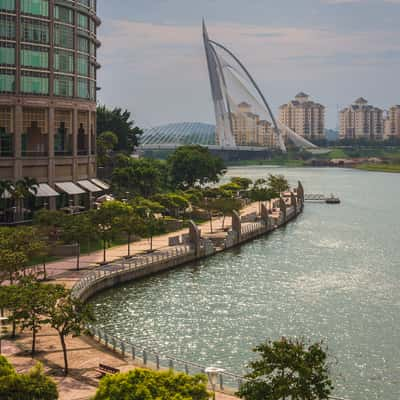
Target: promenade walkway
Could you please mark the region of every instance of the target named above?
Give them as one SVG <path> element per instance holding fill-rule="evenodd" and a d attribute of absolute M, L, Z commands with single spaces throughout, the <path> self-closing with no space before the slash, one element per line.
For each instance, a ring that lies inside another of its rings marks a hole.
<path fill-rule="evenodd" d="M 60 394 L 60 400 L 82 400 L 90 399 L 95 393 L 99 383 L 95 370 L 101 362 L 126 372 L 136 367 L 132 361 L 107 349 L 89 337 L 67 338 L 67 344 L 70 369 L 70 375 L 66 377 L 62 376 L 63 358 L 58 336 L 55 331 L 45 327 L 38 335 L 37 344 L 38 354 L 33 361 L 29 354 L 31 343 L 31 336 L 23 333 L 16 342 L 3 341 L 3 354 L 7 356 L 19 372 L 27 372 L 35 363 L 36 359 L 44 363 L 45 371 L 57 381 Z M 103 251 L 96 251 L 81 257 L 81 271 L 76 271 L 76 258 L 67 258 L 47 264 L 48 278 L 56 283 L 64 284 L 70 288 L 90 270 L 96 268 L 103 260 Z M 158 236 L 153 239 L 153 249 L 162 251 L 168 249 L 168 238 L 187 233 L 187 228 L 177 232 Z M 119 259 L 127 254 L 127 245 L 110 248 L 107 252 L 107 261 L 111 262 Z M 140 254 L 149 249 L 149 240 L 141 240 L 132 244 L 131 255 Z M 254 203 L 242 210 L 242 215 L 250 214 L 257 211 L 258 205 Z M 234 400 L 238 398 L 218 392 L 216 400 Z M 222 229 L 222 218 L 213 220 L 213 231 Z M 200 224 L 200 228 L 204 234 L 210 233 L 210 223 Z M 231 225 L 231 219 L 227 217 L 225 221 L 225 229 Z"/>

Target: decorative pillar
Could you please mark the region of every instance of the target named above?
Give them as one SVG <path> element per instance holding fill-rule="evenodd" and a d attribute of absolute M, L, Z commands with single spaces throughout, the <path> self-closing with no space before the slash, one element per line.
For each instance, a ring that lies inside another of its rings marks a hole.
<path fill-rule="evenodd" d="M 267 207 L 263 202 L 261 205 L 261 217 L 262 219 L 266 224 L 267 231 L 269 228 L 269 215 Z"/>
<path fill-rule="evenodd" d="M 279 202 L 279 206 L 281 214 L 283 220 L 282 223 L 286 223 L 287 213 L 287 209 L 286 204 L 283 198 L 281 197 Z"/>
<path fill-rule="evenodd" d="M 295 214 L 297 214 L 297 201 L 296 197 L 292 191 L 291 193 L 291 204 L 294 208 Z"/>
<path fill-rule="evenodd" d="M 241 228 L 242 226 L 241 219 L 239 214 L 235 209 L 232 213 L 232 230 L 236 233 L 237 241 L 237 242 L 241 242 Z"/>
<path fill-rule="evenodd" d="M 198 227 L 193 221 L 189 221 L 189 231 L 190 243 L 194 246 L 195 250 L 195 253 L 196 257 L 200 255 L 200 249 L 201 235 L 200 231 Z"/>

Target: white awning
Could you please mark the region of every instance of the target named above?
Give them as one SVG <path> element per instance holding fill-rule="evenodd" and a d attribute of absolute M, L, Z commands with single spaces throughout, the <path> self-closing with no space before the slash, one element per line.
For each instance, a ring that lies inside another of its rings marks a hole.
<path fill-rule="evenodd" d="M 34 196 L 38 198 L 55 197 L 59 196 L 60 194 L 58 193 L 52 188 L 47 184 L 38 184 L 40 185 L 36 185 L 37 190 L 36 194 L 34 190 L 30 189 L 30 191 Z"/>
<path fill-rule="evenodd" d="M 109 190 L 110 188 L 110 186 L 106 183 L 96 178 L 91 179 L 91 181 L 97 186 L 101 188 L 103 190 Z"/>
<path fill-rule="evenodd" d="M 62 191 L 70 195 L 77 195 L 86 193 L 85 191 L 78 186 L 72 182 L 64 182 L 60 183 L 55 183 L 55 186 Z"/>
<path fill-rule="evenodd" d="M 88 180 L 82 180 L 77 182 L 79 186 L 90 192 L 95 193 L 103 191 L 103 189 L 97 186 Z"/>

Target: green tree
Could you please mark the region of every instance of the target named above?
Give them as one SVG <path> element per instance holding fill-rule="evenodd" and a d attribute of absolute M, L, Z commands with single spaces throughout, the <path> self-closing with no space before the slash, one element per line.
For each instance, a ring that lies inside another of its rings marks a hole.
<path fill-rule="evenodd" d="M 279 197 L 279 193 L 275 189 L 268 186 L 268 182 L 264 179 L 257 179 L 251 188 L 247 193 L 248 198 L 255 202 L 259 202 L 259 211 L 261 214 L 261 206 L 262 202 L 271 200 L 271 199 Z"/>
<path fill-rule="evenodd" d="M 160 194 L 153 197 L 153 199 L 162 205 L 169 214 L 175 217 L 179 217 L 189 207 L 189 203 L 185 196 L 175 193 L 169 193 L 165 194 Z"/>
<path fill-rule="evenodd" d="M 76 336 L 80 336 L 88 323 L 93 322 L 94 318 L 90 306 L 73 297 L 70 292 L 65 289 L 63 294 L 59 292 L 51 298 L 50 305 L 48 312 L 49 323 L 57 332 L 59 336 L 62 348 L 64 361 L 64 370 L 66 376 L 69 371 L 66 338 L 71 335 Z"/>
<path fill-rule="evenodd" d="M 139 139 L 143 132 L 141 129 L 135 126 L 135 122 L 131 119 L 131 113 L 125 109 L 124 111 L 120 108 L 108 109 L 106 106 L 102 105 L 97 107 L 97 133 L 99 136 L 102 132 L 109 131 L 115 132 L 118 138 L 118 143 L 116 147 L 116 150 L 131 154 L 137 146 Z"/>
<path fill-rule="evenodd" d="M 328 399 L 333 388 L 329 375 L 326 352 L 321 343 L 307 345 L 301 340 L 283 338 L 275 342 L 267 341 L 253 350 L 261 357 L 257 360 L 249 363 L 249 367 L 252 371 L 245 377 L 249 380 L 241 386 L 238 395 L 247 400 L 283 400 L 287 399 L 300 400 L 319 400 Z"/>
<path fill-rule="evenodd" d="M 58 392 L 56 383 L 44 374 L 42 365 L 39 363 L 26 374 L 17 374 L 11 364 L 2 356 L 0 356 L 0 398 L 7 400 L 58 400 Z"/>
<path fill-rule="evenodd" d="M 240 200 L 236 198 L 228 197 L 220 197 L 222 198 L 215 199 L 213 204 L 213 208 L 218 212 L 220 212 L 223 216 L 223 220 L 222 227 L 224 230 L 225 226 L 225 222 L 226 216 L 231 216 L 234 211 L 238 211 L 242 208 L 242 204 Z"/>
<path fill-rule="evenodd" d="M 286 178 L 282 175 L 274 175 L 270 174 L 267 180 L 268 185 L 270 189 L 271 189 L 275 192 L 280 194 L 286 191 L 290 188 L 289 184 Z"/>
<path fill-rule="evenodd" d="M 137 214 L 132 206 L 128 206 L 124 215 L 119 216 L 117 220 L 117 225 L 119 230 L 123 232 L 127 235 L 127 240 L 128 252 L 127 256 L 130 257 L 131 255 L 131 247 L 132 237 L 135 235 L 140 236 L 143 232 L 143 226 L 144 222 L 142 218 Z"/>
<path fill-rule="evenodd" d="M 21 284 L 14 288 L 20 292 L 19 296 L 20 308 L 18 314 L 18 320 L 22 330 L 30 330 L 32 333 L 32 341 L 31 354 L 34 355 L 36 350 L 36 337 L 42 326 L 50 322 L 46 316 L 48 312 L 49 300 L 58 293 L 63 293 L 63 288 L 60 286 L 43 284 L 31 278 L 26 278 L 22 280 Z"/>
<path fill-rule="evenodd" d="M 249 189 L 253 182 L 251 179 L 242 177 L 232 177 L 231 179 L 231 183 L 238 185 L 239 185 L 241 190 L 245 190 Z"/>
<path fill-rule="evenodd" d="M 128 205 L 122 202 L 118 201 L 110 201 L 102 204 L 99 210 L 93 210 L 90 214 L 90 223 L 93 228 L 93 230 L 96 234 L 102 241 L 103 245 L 103 262 L 106 263 L 106 253 L 107 245 L 113 238 L 115 234 L 116 229 L 118 226 L 119 217 L 124 215 L 128 206 Z"/>
<path fill-rule="evenodd" d="M 97 151 L 98 161 L 99 165 L 104 166 L 111 160 L 111 156 L 113 152 L 116 148 L 118 144 L 118 138 L 116 134 L 111 131 L 105 131 L 100 134 L 97 139 Z"/>
<path fill-rule="evenodd" d="M 16 216 L 17 220 L 21 220 L 23 216 L 24 200 L 29 198 L 36 194 L 38 189 L 37 188 L 38 183 L 35 178 L 31 178 L 26 177 L 14 183 L 10 188 L 10 193 L 12 197 L 15 202 L 16 210 Z"/>
<path fill-rule="evenodd" d="M 170 371 L 166 372 L 157 372 L 140 369 L 135 370 L 125 374 L 119 374 L 103 378 L 100 382 L 98 390 L 93 400 L 118 400 L 122 399 L 129 400 L 209 400 L 209 394 L 207 391 L 207 377 L 203 375 L 190 376 L 182 373 L 177 374 Z"/>
<path fill-rule="evenodd" d="M 119 197 L 126 197 L 126 193 L 128 192 L 132 195 L 147 197 L 149 197 L 166 189 L 168 181 L 168 171 L 165 162 L 149 159 L 133 159 L 126 156 L 122 155 L 117 158 L 117 164 L 113 172 L 111 180 L 113 189 Z"/>
<path fill-rule="evenodd" d="M 66 243 L 75 243 L 77 246 L 77 255 L 76 268 L 78 272 L 80 269 L 80 262 L 81 246 L 83 242 L 91 239 L 96 237 L 96 233 L 92 225 L 90 217 L 88 214 L 80 214 L 75 216 L 71 216 L 64 221 L 61 237 Z"/>
<path fill-rule="evenodd" d="M 55 243 L 60 239 L 60 235 L 66 219 L 70 217 L 60 211 L 56 211 L 44 209 L 35 213 L 34 219 L 34 223 L 37 228 L 41 231 L 41 235 L 46 236 L 51 242 Z"/>
<path fill-rule="evenodd" d="M 172 183 L 178 187 L 190 188 L 197 184 L 217 183 L 221 177 L 226 172 L 226 168 L 222 159 L 218 157 L 213 156 L 207 148 L 199 146 L 182 146 L 175 151 L 168 159 L 168 162 Z"/>

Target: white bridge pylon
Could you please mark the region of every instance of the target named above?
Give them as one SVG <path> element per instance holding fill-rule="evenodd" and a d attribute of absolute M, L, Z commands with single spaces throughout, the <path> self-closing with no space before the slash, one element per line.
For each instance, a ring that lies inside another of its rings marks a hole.
<path fill-rule="evenodd" d="M 255 116 L 250 112 L 240 114 L 239 105 L 244 103 L 249 105 L 254 112 L 263 120 L 267 121 L 271 125 L 275 138 L 278 142 L 281 150 L 286 153 L 285 137 L 287 138 L 297 147 L 308 149 L 316 149 L 318 147 L 299 135 L 295 132 L 283 124 L 277 121 L 265 97 L 255 81 L 243 64 L 230 50 L 221 44 L 209 39 L 204 19 L 203 22 L 203 37 L 214 106 L 216 119 L 216 132 L 220 145 L 224 147 L 237 147 L 233 131 L 235 114 L 248 115 L 250 119 Z"/>

